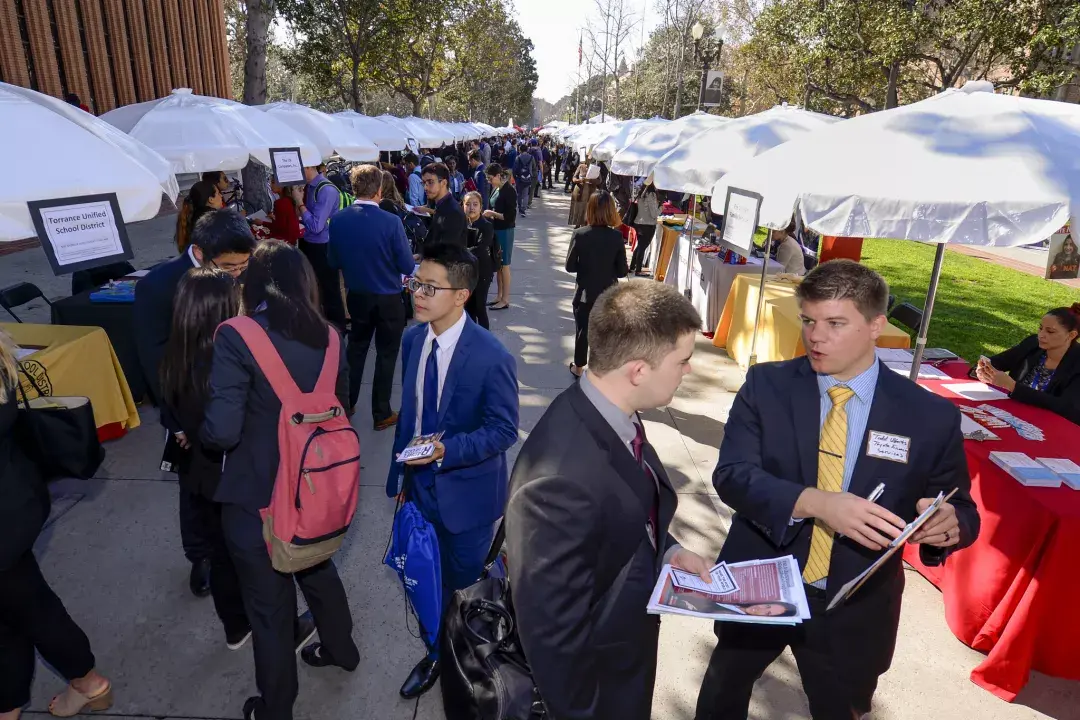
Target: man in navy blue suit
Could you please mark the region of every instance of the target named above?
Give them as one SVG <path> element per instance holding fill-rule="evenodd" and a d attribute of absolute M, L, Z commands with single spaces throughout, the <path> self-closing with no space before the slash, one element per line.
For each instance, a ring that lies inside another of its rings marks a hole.
<path fill-rule="evenodd" d="M 425 246 L 420 266 L 410 284 L 418 324 L 407 331 L 402 339 L 402 398 L 392 457 L 396 457 L 415 436 L 443 432 L 432 457 L 410 463 L 410 480 L 405 494 L 435 528 L 439 543 L 444 605 L 454 590 L 466 588 L 478 579 L 495 531 L 493 525 L 503 514 L 507 499 L 508 469 L 505 453 L 518 439 L 518 390 L 515 359 L 490 332 L 472 322 L 463 309 L 477 281 L 477 261 L 466 248 L 442 242 Z M 410 673 L 399 693 L 405 698 L 415 698 L 430 689 L 440 674 L 437 649 L 433 649 Z M 394 497 L 403 489 L 406 467 L 392 460 L 387 485 L 387 496 Z"/>

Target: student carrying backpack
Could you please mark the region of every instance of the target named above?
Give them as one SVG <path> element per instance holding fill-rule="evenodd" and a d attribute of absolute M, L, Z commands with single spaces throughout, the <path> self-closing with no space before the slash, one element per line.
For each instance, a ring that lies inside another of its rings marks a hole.
<path fill-rule="evenodd" d="M 316 199 L 323 187 L 330 186 L 337 190 L 339 195 L 338 207 L 338 211 L 345 209 L 354 203 L 356 199 L 355 196 L 342 189 L 330 180 L 323 180 L 316 186 L 313 195 Z"/>

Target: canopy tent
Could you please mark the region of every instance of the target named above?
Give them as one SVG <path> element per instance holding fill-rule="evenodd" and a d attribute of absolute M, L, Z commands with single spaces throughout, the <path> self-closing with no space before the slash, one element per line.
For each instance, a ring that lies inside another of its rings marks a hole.
<path fill-rule="evenodd" d="M 611 123 L 612 122 L 621 122 L 618 118 L 608 113 L 602 113 L 604 114 L 599 114 L 585 120 L 583 124 Z"/>
<path fill-rule="evenodd" d="M 625 125 L 625 120 L 616 122 L 582 125 L 565 138 L 566 142 L 575 148 L 581 149 L 587 153 L 601 140 L 609 135 L 618 131 Z"/>
<path fill-rule="evenodd" d="M 723 178 L 713 189 L 714 198 L 724 198 L 729 186 L 763 194 L 759 224 L 775 228 L 786 227 L 796 207 L 806 225 L 824 235 L 907 239 L 939 244 L 916 345 L 915 374 L 921 359 L 946 243 L 995 246 L 1016 246 L 1044 240 L 1080 210 L 1080 107 L 1067 103 L 994 94 L 990 83 L 973 81 L 960 90 L 950 90 L 920 102 L 855 118 L 819 130 L 768 151 Z"/>
<path fill-rule="evenodd" d="M 644 177 L 649 175 L 657 161 L 666 154 L 683 142 L 704 130 L 731 121 L 727 118 L 698 111 L 672 121 L 642 134 L 614 155 L 610 164 L 610 171 L 616 174 L 637 177 Z"/>
<path fill-rule="evenodd" d="M 414 116 L 410 116 L 399 120 L 408 127 L 413 129 L 414 135 L 422 148 L 438 148 L 444 145 L 453 143 L 453 133 L 435 122 Z"/>
<path fill-rule="evenodd" d="M 349 110 L 333 114 L 333 117 L 337 118 L 374 143 L 381 152 L 398 152 L 404 150 L 408 145 L 410 139 L 415 140 L 406 130 L 396 124 L 393 124 Z"/>
<path fill-rule="evenodd" d="M 593 159 L 602 162 L 610 162 L 615 154 L 641 135 L 658 127 L 670 123 L 666 119 L 656 117 L 646 120 L 635 119 L 627 121 L 620 127 L 596 143 L 592 151 Z"/>
<path fill-rule="evenodd" d="M 0 114 L 4 119 L 4 133 L 0 134 L 0 153 L 6 164 L 5 180 L 0 181 L 0 242 L 18 240 L 36 235 L 27 204 L 31 201 L 110 193 L 115 193 L 125 223 L 149 219 L 158 214 L 163 191 L 172 202 L 180 192 L 169 161 L 151 149 L 102 120 L 60 100 L 28 89 L 0 82 Z M 73 159 L 77 159 L 78 171 L 69 171 Z M 42 138 L 42 143 L 28 142 L 28 138 Z"/>
<path fill-rule="evenodd" d="M 327 160 L 336 153 L 346 160 L 354 162 L 377 161 L 379 156 L 379 149 L 377 145 L 348 123 L 337 117 L 326 114 L 306 106 L 288 102 L 277 102 L 256 107 L 293 128 L 312 140 L 318 148 L 323 160 Z"/>
<path fill-rule="evenodd" d="M 803 110 L 789 106 L 778 106 L 768 110 L 711 127 L 682 142 L 662 157 L 653 168 L 654 185 L 660 189 L 708 196 L 718 179 L 749 159 L 792 139 L 837 122 L 839 118 Z"/>
<path fill-rule="evenodd" d="M 198 173 L 215 170 L 234 171 L 243 168 L 251 155 L 267 167 L 271 166 L 269 149 L 275 147 L 300 147 L 302 163 L 308 166 L 318 165 L 322 159 L 319 149 L 307 136 L 268 114 L 246 105 L 229 100 L 193 94 L 190 89 L 180 87 L 164 98 L 121 107 L 101 115 L 102 119 L 150 147 L 169 160 L 175 173 Z"/>

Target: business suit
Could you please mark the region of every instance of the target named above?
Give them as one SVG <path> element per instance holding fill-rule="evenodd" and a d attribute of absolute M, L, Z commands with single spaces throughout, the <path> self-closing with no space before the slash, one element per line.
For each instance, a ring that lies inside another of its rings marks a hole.
<path fill-rule="evenodd" d="M 1010 396 L 1015 400 L 1052 411 L 1080 426 L 1080 348 L 1074 342 L 1066 352 L 1044 390 L 1037 390 L 1021 382 L 1037 366 L 1044 355 L 1038 344 L 1038 336 L 1032 335 L 1013 347 L 990 358 L 992 367 L 1007 373 L 1017 384 Z"/>
<path fill-rule="evenodd" d="M 429 232 L 424 242 L 425 245 L 443 242 L 465 247 L 467 242 L 466 234 L 467 222 L 463 210 L 450 193 L 435 205 L 433 218 Z"/>
<path fill-rule="evenodd" d="M 159 370 L 170 335 L 177 287 L 187 272 L 198 265 L 189 249 L 178 256 L 153 268 L 147 275 L 136 283 L 133 310 L 134 324 L 139 330 L 135 338 L 139 363 L 153 402 L 158 406 L 161 424 L 170 433 L 180 432 L 181 426 L 162 401 Z M 206 528 L 214 520 L 207 516 L 194 494 L 182 486 L 179 495 L 179 515 L 181 539 L 185 557 L 193 564 L 210 558 L 213 554 L 212 532 Z"/>
<path fill-rule="evenodd" d="M 880 554 L 839 535 L 833 540 L 825 590 L 806 586 L 812 619 L 795 628 L 742 626 L 716 623 L 718 644 L 705 677 L 698 703 L 697 720 L 745 719 L 754 682 L 788 644 L 792 647 L 815 720 L 851 719 L 869 712 L 878 677 L 889 668 L 895 646 L 904 580 L 900 553 L 895 554 L 853 597 L 826 615 L 824 608 L 842 586 L 873 563 Z M 804 570 L 809 556 L 814 521 L 791 522 L 797 498 L 808 487 L 817 487 L 820 425 L 824 407 L 819 380 L 806 357 L 780 363 L 767 363 L 752 367 L 731 411 L 712 480 L 721 500 L 736 511 L 719 560 L 730 562 L 793 555 Z M 969 493 L 970 484 L 957 409 L 880 364 L 864 431 L 855 442 L 849 434 L 844 455 L 857 454 L 847 491 L 866 498 L 880 482 L 886 487 L 877 503 L 908 522 L 915 518 L 917 500 L 958 489 L 951 501 L 959 522 L 959 543 L 945 550 L 926 545 L 919 547 L 924 564 L 940 565 L 949 553 L 972 544 L 978 533 L 980 517 Z M 909 438 L 906 464 L 868 456 L 870 431 Z"/>
<path fill-rule="evenodd" d="M 579 367 L 586 366 L 588 359 L 588 325 L 589 315 L 597 299 L 602 292 L 628 274 L 625 245 L 620 233 L 613 228 L 605 226 L 588 226 L 575 231 L 572 237 L 565 266 L 566 271 L 577 274 L 576 282 L 577 288 L 573 302 L 576 333 L 575 338 L 574 364 Z"/>
<path fill-rule="evenodd" d="M 667 532 L 677 507 L 677 497 L 655 451 L 645 442 L 642 456 L 657 478 L 655 483 L 637 462 L 628 446 L 583 389 L 587 376 L 556 397 L 524 444 L 515 464 L 506 521 L 508 563 L 519 634 L 538 689 L 554 720 L 646 720 L 650 717 L 660 619 L 644 612 L 666 553 L 676 544 Z M 657 510 L 655 536 L 662 540 L 655 547 L 646 528 L 655 502 Z M 625 565 L 624 582 L 616 581 Z"/>
<path fill-rule="evenodd" d="M 469 226 L 477 231 L 476 244 L 468 247 L 477 260 L 477 283 L 466 304 L 466 310 L 471 318 L 486 330 L 490 327 L 486 303 L 491 283 L 495 272 L 499 267 L 498 258 L 500 251 L 495 239 L 495 233 L 492 222 L 482 216 Z"/>
<path fill-rule="evenodd" d="M 440 462 L 410 469 L 411 478 L 406 493 L 438 533 L 444 597 L 477 581 L 493 536 L 493 523 L 502 516 L 506 504 L 508 475 L 505 453 L 516 441 L 518 424 L 518 391 L 515 360 L 495 337 L 464 316 L 438 396 L 436 431 L 443 433 L 444 456 Z M 419 378 L 426 372 L 420 361 L 430 355 L 429 324 L 423 323 L 409 329 L 402 340 L 402 403 L 394 441 L 392 458 L 403 450 L 417 431 L 417 418 L 423 416 L 423 396 L 417 392 Z M 392 460 L 386 484 L 387 497 L 396 497 L 404 479 L 405 466 Z M 449 329 L 437 337 L 444 348 L 448 341 Z"/>

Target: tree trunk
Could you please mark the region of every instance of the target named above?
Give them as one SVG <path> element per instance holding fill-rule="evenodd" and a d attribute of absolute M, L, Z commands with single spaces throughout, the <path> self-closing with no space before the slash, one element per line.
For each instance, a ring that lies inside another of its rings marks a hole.
<path fill-rule="evenodd" d="M 889 68 L 887 90 L 885 104 L 885 109 L 890 109 L 898 107 L 898 99 L 897 88 L 900 62 L 895 60 Z"/>
<path fill-rule="evenodd" d="M 412 116 L 416 117 L 420 117 L 421 113 L 421 110 L 423 99 L 418 97 L 416 98 L 411 98 L 412 106 Z"/>
<path fill-rule="evenodd" d="M 266 67 L 268 30 L 274 15 L 273 0 L 250 0 L 247 4 L 246 29 L 246 53 L 244 71 L 244 82 L 243 103 L 250 105 L 265 104 L 267 99 Z M 242 181 L 244 188 L 244 199 L 251 203 L 257 210 L 272 212 L 272 206 L 267 190 L 267 169 L 260 163 L 250 160 L 242 171 Z"/>

